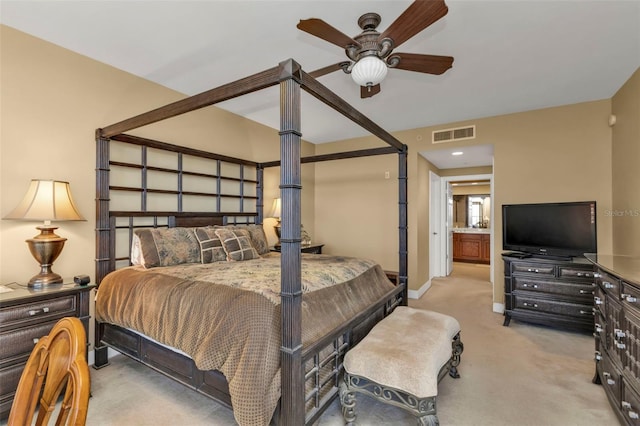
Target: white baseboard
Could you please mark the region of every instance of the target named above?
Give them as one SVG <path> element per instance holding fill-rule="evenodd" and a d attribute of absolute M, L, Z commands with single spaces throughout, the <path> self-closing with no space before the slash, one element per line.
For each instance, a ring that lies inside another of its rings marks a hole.
<path fill-rule="evenodd" d="M 495 303 L 494 301 L 493 306 L 493 312 L 503 314 L 505 310 L 505 307 L 503 303 Z"/>
<path fill-rule="evenodd" d="M 420 289 L 416 290 L 408 290 L 408 297 L 411 299 L 419 299 L 431 286 L 431 281 L 429 280 L 421 286 Z"/>

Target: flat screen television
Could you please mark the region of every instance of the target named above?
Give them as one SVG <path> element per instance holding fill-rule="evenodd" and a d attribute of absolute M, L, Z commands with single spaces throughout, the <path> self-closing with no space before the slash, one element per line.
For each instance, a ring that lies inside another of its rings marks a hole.
<path fill-rule="evenodd" d="M 503 249 L 528 254 L 567 258 L 580 256 L 588 252 L 597 253 L 596 210 L 596 202 L 591 200 L 586 202 L 542 203 L 534 204 L 510 204 L 502 206 L 503 240 Z"/>

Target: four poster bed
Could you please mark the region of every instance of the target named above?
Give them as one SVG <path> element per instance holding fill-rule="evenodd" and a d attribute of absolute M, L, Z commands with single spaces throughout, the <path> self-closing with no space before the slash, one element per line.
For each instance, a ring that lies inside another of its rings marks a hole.
<path fill-rule="evenodd" d="M 96 299 L 96 369 L 108 364 L 107 350 L 109 346 L 231 407 L 241 425 L 276 423 L 288 425 L 312 424 L 337 395 L 344 354 L 397 305 L 407 303 L 407 147 L 303 71 L 295 61 L 288 60 L 265 71 L 97 130 L 96 205 L 96 281 L 99 287 Z M 301 254 L 301 163 L 397 153 L 399 160 L 399 261 L 397 282 L 392 285 L 379 265 L 363 259 Z M 274 85 L 280 85 L 281 120 L 279 161 L 259 163 L 129 135 L 124 132 Z M 387 143 L 388 147 L 301 158 L 300 106 L 301 88 Z M 270 253 L 263 237 L 263 169 L 279 166 L 282 207 L 281 253 Z M 156 182 L 168 179 L 178 186 L 159 189 Z M 177 201 L 173 209 L 161 208 L 168 199 Z"/>

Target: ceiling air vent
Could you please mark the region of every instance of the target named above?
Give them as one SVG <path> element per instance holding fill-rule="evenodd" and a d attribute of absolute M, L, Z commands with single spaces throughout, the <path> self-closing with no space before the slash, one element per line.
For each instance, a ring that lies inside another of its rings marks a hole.
<path fill-rule="evenodd" d="M 471 126 L 459 128 L 441 130 L 432 132 L 432 143 L 441 143 L 475 138 L 475 125 Z"/>

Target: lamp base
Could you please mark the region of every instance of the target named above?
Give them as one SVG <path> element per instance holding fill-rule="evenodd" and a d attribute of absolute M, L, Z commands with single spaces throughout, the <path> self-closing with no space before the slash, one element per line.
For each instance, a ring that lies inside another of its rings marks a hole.
<path fill-rule="evenodd" d="M 50 285 L 61 284 L 63 283 L 63 279 L 60 275 L 52 272 L 49 267 L 49 272 L 42 272 L 32 277 L 28 283 L 27 286 L 31 288 L 42 288 L 46 287 Z"/>
<path fill-rule="evenodd" d="M 54 232 L 57 227 L 51 226 L 39 226 L 40 234 L 31 239 L 26 240 L 31 253 L 34 258 L 40 265 L 41 269 L 40 273 L 32 277 L 27 285 L 32 288 L 42 288 L 51 285 L 63 283 L 62 277 L 51 270 L 52 265 L 61 252 L 67 239 L 59 236 Z"/>

